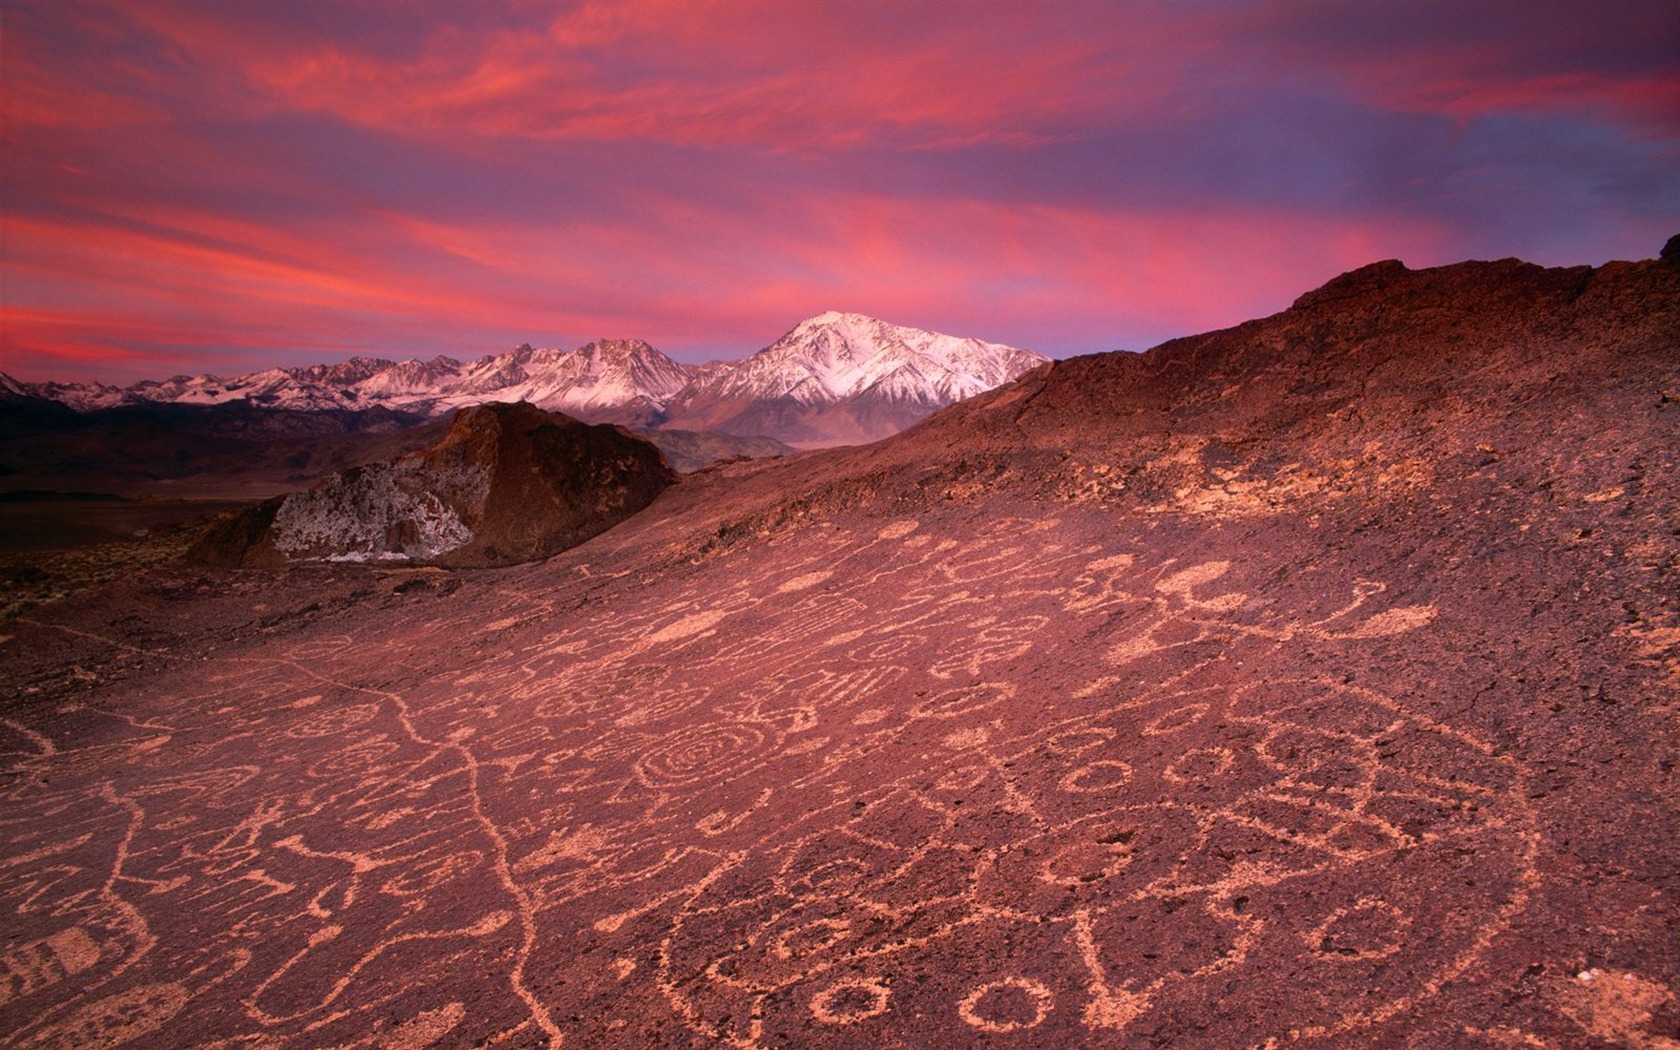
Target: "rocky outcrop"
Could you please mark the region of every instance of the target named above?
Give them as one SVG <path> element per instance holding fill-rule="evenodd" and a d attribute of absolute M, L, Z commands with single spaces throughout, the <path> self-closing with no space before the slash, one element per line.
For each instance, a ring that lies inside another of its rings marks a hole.
<path fill-rule="evenodd" d="M 587 424 L 522 403 L 486 405 L 462 410 L 437 444 L 392 461 L 353 468 L 328 477 L 306 491 L 276 498 L 238 514 L 210 531 L 192 554 L 203 562 L 250 566 L 274 566 L 304 562 L 424 563 L 460 567 L 503 565 L 541 558 L 578 544 L 642 509 L 677 477 L 656 447 L 614 426 Z"/>

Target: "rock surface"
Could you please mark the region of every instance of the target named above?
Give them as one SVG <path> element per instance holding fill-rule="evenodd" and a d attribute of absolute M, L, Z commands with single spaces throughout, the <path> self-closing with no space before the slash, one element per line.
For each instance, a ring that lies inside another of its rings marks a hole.
<path fill-rule="evenodd" d="M 795 449 L 772 438 L 757 436 L 744 437 L 717 431 L 698 432 L 671 428 L 653 429 L 636 428 L 633 432 L 658 446 L 673 468 L 684 473 L 695 471 L 721 460 L 777 457 L 794 453 Z"/>
<path fill-rule="evenodd" d="M 212 529 L 191 553 L 202 562 L 252 567 L 314 562 L 422 563 L 463 567 L 503 565 L 541 558 L 578 544 L 642 509 L 676 477 L 656 447 L 614 426 L 587 424 L 522 403 L 488 405 L 460 410 L 440 440 L 423 451 L 333 474 L 307 491 L 269 500 Z"/>
<path fill-rule="evenodd" d="M 1658 261 L 1552 271 L 1509 261 L 1413 271 L 1388 263 L 1346 275 L 1276 316 L 1132 355 L 1061 361 L 869 447 L 718 466 L 667 490 L 640 516 L 544 563 L 469 574 L 314 567 L 230 574 L 178 565 L 5 625 L 0 671 L 16 688 L 0 723 L 0 905 L 9 922 L 0 1045 L 168 1047 L 185 1031 L 221 1047 L 459 1046 L 680 1047 L 1671 1048 L 1680 1037 L 1680 740 L 1680 266 Z"/>

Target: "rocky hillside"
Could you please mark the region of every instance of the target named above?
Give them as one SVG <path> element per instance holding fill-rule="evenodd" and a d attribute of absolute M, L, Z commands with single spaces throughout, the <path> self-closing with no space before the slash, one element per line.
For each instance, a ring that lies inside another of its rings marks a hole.
<path fill-rule="evenodd" d="M 0 1007 L 5 1045 L 167 1045 L 180 1030 L 232 1045 L 654 1047 L 1671 1047 L 1679 1037 L 1680 769 L 1680 258 L 1550 270 L 1509 260 L 1416 271 L 1385 262 L 1339 278 L 1279 315 L 1153 349 L 1049 364 L 880 444 L 712 468 L 666 490 L 640 515 L 542 564 L 472 573 L 329 567 L 226 573 L 176 566 L 9 623 L 0 663 L 16 694 L 4 713 L 0 905 L 12 919 L 13 993 Z"/>
<path fill-rule="evenodd" d="M 229 565 L 274 566 L 307 562 L 419 563 L 464 567 L 509 564 L 544 557 L 580 543 L 642 509 L 677 477 L 655 446 L 613 426 L 586 424 L 521 403 L 488 405 L 460 410 L 437 443 L 389 462 L 366 465 L 331 475 L 306 491 L 272 499 L 236 515 L 211 530 L 189 555 L 196 560 Z"/>

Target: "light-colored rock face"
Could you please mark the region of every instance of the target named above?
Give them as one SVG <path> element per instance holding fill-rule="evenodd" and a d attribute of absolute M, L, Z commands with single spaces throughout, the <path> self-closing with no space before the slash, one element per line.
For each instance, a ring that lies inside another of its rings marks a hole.
<path fill-rule="evenodd" d="M 471 525 L 482 516 L 491 483 L 491 470 L 484 464 L 461 463 L 452 468 L 413 458 L 390 464 L 379 464 L 327 478 L 313 489 L 285 497 L 273 522 L 273 544 L 291 559 L 357 562 L 382 561 L 430 561 L 470 543 L 476 537 Z"/>

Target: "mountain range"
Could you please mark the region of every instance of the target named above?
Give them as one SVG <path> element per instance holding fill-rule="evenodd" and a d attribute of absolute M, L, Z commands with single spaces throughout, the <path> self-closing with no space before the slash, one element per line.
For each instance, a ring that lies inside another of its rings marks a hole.
<path fill-rule="evenodd" d="M 422 417 L 441 416 L 462 407 L 490 402 L 526 402 L 585 421 L 775 438 L 798 448 L 869 442 L 891 435 L 944 406 L 999 385 L 1049 360 L 1031 351 L 895 325 L 857 314 L 828 312 L 802 322 L 773 344 L 744 360 L 681 364 L 642 340 L 601 339 L 571 350 L 522 347 L 466 362 L 440 356 L 427 361 L 354 358 L 337 364 L 272 369 L 229 378 L 204 373 L 120 387 L 102 384 L 24 383 L 0 373 L 0 392 L 55 401 L 81 412 L 147 404 L 218 405 L 239 402 L 270 409 L 296 411 L 385 409 Z"/>

